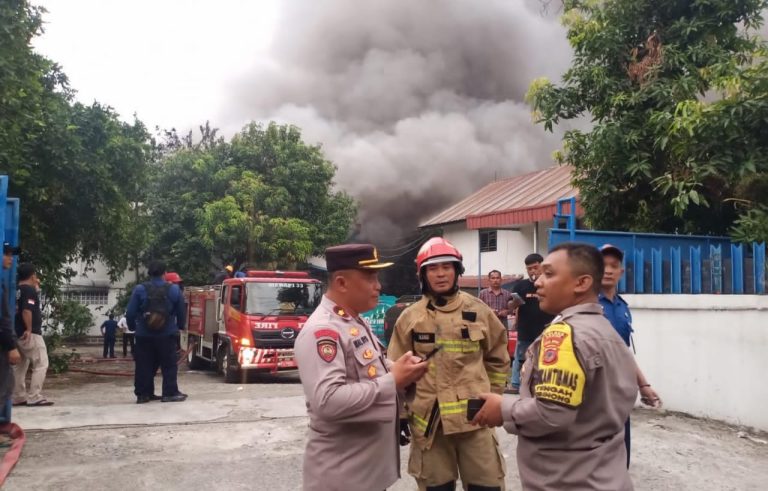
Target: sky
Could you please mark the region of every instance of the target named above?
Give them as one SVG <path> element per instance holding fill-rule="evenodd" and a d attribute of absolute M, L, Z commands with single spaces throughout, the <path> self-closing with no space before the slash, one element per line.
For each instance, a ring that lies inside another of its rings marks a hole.
<path fill-rule="evenodd" d="M 418 224 L 492 181 L 552 166 L 551 153 L 559 147 L 563 126 L 549 134 L 534 124 L 524 96 L 531 81 L 543 75 L 556 81 L 569 66 L 571 52 L 555 11 L 542 12 L 541 0 L 456 0 L 426 1 L 400 0 L 207 0 L 135 0 L 129 3 L 112 0 L 37 0 L 47 9 L 45 34 L 34 41 L 36 49 L 61 65 L 82 102 L 98 101 L 111 106 L 127 120 L 135 113 L 150 128 L 188 130 L 208 121 L 229 137 L 250 121 L 289 123 L 301 127 L 306 142 L 321 145 L 326 157 L 337 165 L 336 186 L 358 199 L 361 237 L 381 241 L 409 234 Z"/>
<path fill-rule="evenodd" d="M 111 106 L 127 120 L 135 114 L 151 128 L 190 128 L 209 120 L 213 122 L 222 118 L 221 112 L 228 97 L 228 85 L 249 68 L 250 63 L 266 54 L 276 26 L 278 7 L 278 0 L 133 0 L 129 2 L 110 0 L 32 0 L 48 10 L 44 34 L 32 42 L 37 50 L 61 65 L 82 102 L 89 103 L 95 100 Z"/>

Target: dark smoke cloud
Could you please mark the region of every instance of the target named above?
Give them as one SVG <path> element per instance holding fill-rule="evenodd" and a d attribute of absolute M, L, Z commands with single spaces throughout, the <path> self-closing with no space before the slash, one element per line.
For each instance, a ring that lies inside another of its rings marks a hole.
<path fill-rule="evenodd" d="M 230 132 L 250 119 L 289 122 L 302 128 L 307 141 L 321 143 L 328 157 L 338 165 L 337 184 L 360 201 L 362 235 L 378 242 L 407 234 L 423 220 L 493 180 L 552 165 L 551 152 L 559 146 L 560 134 L 550 135 L 534 124 L 524 98 L 531 80 L 544 75 L 556 81 L 568 65 L 571 53 L 554 11 L 542 12 L 539 0 L 425 1 L 293 0 L 284 3 L 269 60 L 256 61 L 249 73 L 235 84 L 225 120 Z"/>

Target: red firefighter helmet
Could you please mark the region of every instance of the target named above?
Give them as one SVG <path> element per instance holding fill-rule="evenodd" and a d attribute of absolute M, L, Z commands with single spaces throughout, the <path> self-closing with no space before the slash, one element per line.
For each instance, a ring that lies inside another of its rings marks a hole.
<path fill-rule="evenodd" d="M 178 273 L 174 272 L 166 272 L 164 276 L 164 280 L 169 283 L 171 283 L 178 284 L 182 282 L 182 279 Z"/>
<path fill-rule="evenodd" d="M 423 267 L 432 264 L 450 262 L 462 263 L 463 257 L 461 253 L 448 241 L 441 237 L 433 237 L 423 244 L 419 250 L 416 259 L 417 271 L 421 272 Z"/>

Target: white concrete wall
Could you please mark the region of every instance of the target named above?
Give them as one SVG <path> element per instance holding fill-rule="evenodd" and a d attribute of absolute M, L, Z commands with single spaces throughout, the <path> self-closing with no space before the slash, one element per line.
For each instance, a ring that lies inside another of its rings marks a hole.
<path fill-rule="evenodd" d="M 505 274 L 514 274 L 526 276 L 524 258 L 533 251 L 533 224 L 521 226 L 519 230 L 497 230 L 497 250 L 493 252 L 483 252 L 481 258 L 478 257 L 479 245 L 479 232 L 475 230 L 467 230 L 465 222 L 443 226 L 444 237 L 455 245 L 464 256 L 464 264 L 467 275 L 478 275 L 478 261 L 482 270 L 480 274 L 484 275 L 495 268 Z M 538 252 L 545 256 L 547 248 L 547 230 L 552 225 L 551 224 L 539 223 L 539 237 Z"/>
<path fill-rule="evenodd" d="M 79 260 L 66 265 L 77 273 L 63 288 L 77 289 L 84 288 L 108 288 L 108 299 L 106 305 L 87 305 L 94 318 L 94 324 L 87 334 L 94 335 L 100 335 L 99 327 L 107 318 L 107 312 L 117 303 L 117 299 L 121 294 L 129 282 L 135 281 L 136 277 L 135 271 L 131 269 L 126 270 L 121 277 L 114 283 L 110 280 L 106 265 L 99 261 L 95 262 L 89 266 Z"/>
<path fill-rule="evenodd" d="M 634 335 L 640 367 L 660 395 L 667 409 L 752 427 L 768 431 L 768 330 L 768 297 L 749 295 L 625 295 L 632 310 Z"/>

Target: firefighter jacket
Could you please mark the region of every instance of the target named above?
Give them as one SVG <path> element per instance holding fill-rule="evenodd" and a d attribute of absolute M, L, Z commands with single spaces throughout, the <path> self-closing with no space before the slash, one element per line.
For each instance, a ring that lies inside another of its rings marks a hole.
<path fill-rule="evenodd" d="M 410 349 L 416 355 L 424 357 L 438 347 L 442 348 L 429 360 L 429 370 L 417 384 L 414 399 L 408 406 L 408 417 L 415 444 L 423 449 L 430 447 L 437 427 L 441 424 L 443 433 L 447 435 L 479 430 L 477 426 L 470 425 L 466 417 L 468 400 L 486 392 L 502 393 L 509 375 L 510 359 L 508 352 L 508 336 L 505 328 L 490 308 L 474 296 L 461 292 L 448 298 L 445 305 L 439 306 L 433 297 L 426 295 L 418 302 L 407 308 L 398 319 L 388 348 L 389 360 L 395 360 Z"/>

